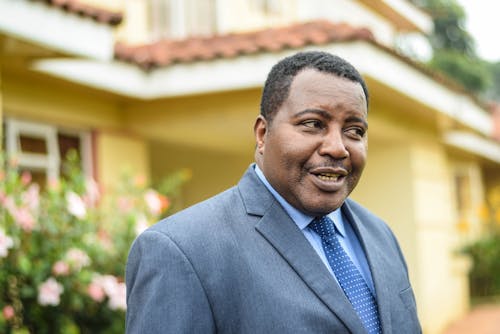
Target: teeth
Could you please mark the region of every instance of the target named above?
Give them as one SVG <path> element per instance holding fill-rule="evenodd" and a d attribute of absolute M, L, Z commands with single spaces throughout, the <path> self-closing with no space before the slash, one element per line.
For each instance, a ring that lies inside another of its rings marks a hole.
<path fill-rule="evenodd" d="M 340 175 L 339 174 L 327 173 L 321 173 L 323 174 L 319 174 L 318 177 L 323 180 L 330 181 L 337 181 Z"/>

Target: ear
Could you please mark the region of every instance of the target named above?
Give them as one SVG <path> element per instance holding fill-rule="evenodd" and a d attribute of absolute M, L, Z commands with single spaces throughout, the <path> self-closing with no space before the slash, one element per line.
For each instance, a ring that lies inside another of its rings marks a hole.
<path fill-rule="evenodd" d="M 256 120 L 254 126 L 254 132 L 256 143 L 256 152 L 261 155 L 264 153 L 265 145 L 266 134 L 268 130 L 268 123 L 262 115 L 259 115 Z"/>

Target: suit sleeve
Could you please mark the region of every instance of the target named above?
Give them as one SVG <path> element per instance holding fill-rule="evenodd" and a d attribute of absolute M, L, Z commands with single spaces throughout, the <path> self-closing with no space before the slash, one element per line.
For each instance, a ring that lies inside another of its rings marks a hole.
<path fill-rule="evenodd" d="M 201 282 L 192 265 L 179 247 L 166 235 L 156 231 L 148 230 L 139 236 L 133 244 L 129 253 L 126 271 L 127 301 L 126 330 L 127 334 L 152 333 L 215 333 L 215 328 L 211 308 Z"/>

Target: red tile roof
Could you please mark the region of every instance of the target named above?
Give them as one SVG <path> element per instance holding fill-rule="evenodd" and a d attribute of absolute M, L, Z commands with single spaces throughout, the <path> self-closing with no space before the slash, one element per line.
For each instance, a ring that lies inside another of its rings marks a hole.
<path fill-rule="evenodd" d="M 133 46 L 118 42 L 115 46 L 115 58 L 124 61 L 137 65 L 146 70 L 164 67 L 176 63 L 186 63 L 224 58 L 232 58 L 242 55 L 281 51 L 287 49 L 301 48 L 309 45 L 318 46 L 335 42 L 365 41 L 381 49 L 418 70 L 438 82 L 453 90 L 471 97 L 475 102 L 484 107 L 485 103 L 454 80 L 441 73 L 434 70 L 422 63 L 414 60 L 400 53 L 394 49 L 376 41 L 371 31 L 366 28 L 354 27 L 345 23 L 334 23 L 324 20 L 317 20 L 305 23 L 299 23 L 288 26 L 243 33 L 237 33 L 207 37 L 192 37 L 181 40 L 164 40 L 150 44 Z"/>
<path fill-rule="evenodd" d="M 33 1 L 44 2 L 48 4 L 62 9 L 68 12 L 80 15 L 85 17 L 89 17 L 99 22 L 111 25 L 118 25 L 123 19 L 123 15 L 119 12 L 115 12 L 101 8 L 85 4 L 77 0 L 31 0 Z"/>
<path fill-rule="evenodd" d="M 208 37 L 194 37 L 181 40 L 163 40 L 152 44 L 136 46 L 132 46 L 121 43 L 117 43 L 115 47 L 115 58 L 136 64 L 146 70 L 169 65 L 173 63 L 184 63 L 221 58 L 232 58 L 236 56 L 266 52 L 275 52 L 287 49 L 299 48 L 311 45 L 320 45 L 335 42 L 358 40 L 375 41 L 372 33 L 366 28 L 356 28 L 344 23 L 336 24 L 322 20 L 296 24 L 286 27 L 272 28 L 256 31 L 243 33 L 220 35 Z"/>

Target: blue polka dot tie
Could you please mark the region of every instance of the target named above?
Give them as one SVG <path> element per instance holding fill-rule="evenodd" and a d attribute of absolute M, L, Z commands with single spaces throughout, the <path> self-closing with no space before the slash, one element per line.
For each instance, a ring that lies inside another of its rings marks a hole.
<path fill-rule="evenodd" d="M 326 216 L 315 218 L 308 226 L 317 233 L 321 238 L 324 251 L 332 270 L 340 285 L 369 334 L 377 334 L 381 333 L 381 328 L 376 301 L 365 280 L 359 271 L 341 245 L 336 235 L 336 229 L 331 219 Z"/>

